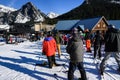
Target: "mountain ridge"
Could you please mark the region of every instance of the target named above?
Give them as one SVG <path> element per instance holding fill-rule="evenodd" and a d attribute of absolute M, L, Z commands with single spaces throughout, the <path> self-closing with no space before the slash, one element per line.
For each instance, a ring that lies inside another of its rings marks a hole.
<path fill-rule="evenodd" d="M 10 12 L 18 10 L 10 7 L 5 6 L 0 4 L 0 12 L 6 12 L 4 13 Z"/>
<path fill-rule="evenodd" d="M 21 7 L 21 8 L 17 10 L 17 9 L 10 11 L 9 9 L 5 11 L 2 11 L 5 6 L 6 7 L 8 8 L 9 7 L 2 5 L 4 6 L 3 8 L 1 7 L 0 9 L 2 9 L 0 13 L 0 24 L 5 24 L 9 23 L 7 24 L 20 23 L 31 23 L 38 22 L 42 22 L 46 19 L 49 18 L 46 14 L 41 11 L 39 11 L 41 10 L 37 8 L 33 3 L 29 2 L 28 2 L 22 6 Z"/>
<path fill-rule="evenodd" d="M 10 12 L 7 13 L 3 12 L 0 13 L 0 24 L 4 24 L 9 23 L 7 24 L 18 23 L 23 23 L 40 22 L 38 21 L 43 22 L 49 24 L 56 24 L 58 20 L 64 20 L 68 19 L 66 20 L 77 19 L 83 19 L 92 18 L 96 17 L 103 16 L 107 19 L 110 20 L 119 20 L 120 18 L 120 3 L 119 5 L 120 0 L 113 0 L 115 1 L 111 0 L 85 0 L 81 5 L 73 9 L 68 12 L 61 15 L 57 16 L 53 18 L 47 17 L 49 16 L 43 13 L 45 12 L 40 11 L 37 7 L 30 2 L 27 3 L 23 5 L 20 9 Z M 53 14 L 52 17 L 54 16 Z"/>
<path fill-rule="evenodd" d="M 87 3 L 86 1 L 88 0 L 85 1 L 79 6 L 66 13 L 61 15 L 54 19 L 60 20 L 71 19 L 83 19 L 96 17 L 101 16 L 103 16 L 107 19 L 112 20 L 110 19 L 115 20 L 116 20 L 120 19 L 120 11 L 119 13 L 120 9 L 120 4 L 116 4 L 119 2 L 120 2 L 120 0 L 118 1 L 119 0 L 114 0 L 118 2 L 117 3 L 113 2 L 110 2 L 113 0 L 89 0 Z"/>
<path fill-rule="evenodd" d="M 29 2 L 24 5 L 18 10 L 14 12 L 12 12 L 8 15 L 9 19 L 11 19 L 12 19 L 14 23 L 25 23 L 31 21 L 36 22 L 40 21 L 44 21 L 44 18 L 35 6 L 30 2 Z M 14 16 L 14 14 L 15 14 L 15 15 Z M 13 18 L 14 18 L 14 19 L 13 20 Z M 10 21 L 10 20 L 9 20 L 9 21 Z"/>

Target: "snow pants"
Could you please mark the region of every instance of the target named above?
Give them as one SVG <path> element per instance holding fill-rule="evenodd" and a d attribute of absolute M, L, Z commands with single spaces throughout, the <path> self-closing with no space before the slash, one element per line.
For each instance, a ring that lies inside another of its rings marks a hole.
<path fill-rule="evenodd" d="M 101 56 L 101 46 L 100 45 L 96 46 L 94 44 L 94 58 L 97 58 L 97 56 L 100 60 Z"/>
<path fill-rule="evenodd" d="M 74 80 L 74 72 L 76 69 L 78 67 L 81 77 L 82 80 L 87 80 L 86 74 L 83 66 L 83 62 L 75 62 L 77 63 L 73 62 L 70 62 L 69 65 L 68 78 L 68 80 Z"/>
<path fill-rule="evenodd" d="M 100 68 L 101 72 L 104 72 L 106 64 L 107 64 L 107 60 L 109 59 L 112 54 L 113 54 L 116 61 L 118 65 L 119 70 L 120 68 L 120 52 L 107 52 L 106 51 L 105 56 L 102 61 L 100 65 Z"/>
<path fill-rule="evenodd" d="M 60 59 L 61 53 L 61 51 L 60 44 L 57 44 L 58 55 Z"/>
<path fill-rule="evenodd" d="M 47 56 L 49 68 L 52 68 L 54 63 L 55 64 L 56 64 L 55 57 L 55 55 L 51 56 Z"/>

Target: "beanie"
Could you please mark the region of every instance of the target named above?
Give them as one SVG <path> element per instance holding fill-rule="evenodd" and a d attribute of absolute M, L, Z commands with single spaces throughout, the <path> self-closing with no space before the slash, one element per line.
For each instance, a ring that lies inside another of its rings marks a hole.
<path fill-rule="evenodd" d="M 77 28 L 73 28 L 72 31 L 74 33 L 78 33 L 78 29 Z"/>

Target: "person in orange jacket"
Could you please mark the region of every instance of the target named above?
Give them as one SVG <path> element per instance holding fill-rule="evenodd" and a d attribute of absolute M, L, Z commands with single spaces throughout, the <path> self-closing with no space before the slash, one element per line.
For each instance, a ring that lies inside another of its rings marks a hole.
<path fill-rule="evenodd" d="M 47 37 L 44 39 L 43 44 L 43 48 L 42 52 L 47 56 L 49 68 L 52 68 L 54 66 L 58 66 L 58 65 L 55 60 L 55 53 L 57 49 L 56 45 L 56 41 L 55 40 L 52 36 L 51 33 L 47 33 Z"/>
<path fill-rule="evenodd" d="M 89 30 L 90 29 L 86 29 L 85 33 L 85 37 L 84 40 L 85 38 L 86 47 L 87 51 L 85 52 L 91 52 L 91 36 Z"/>

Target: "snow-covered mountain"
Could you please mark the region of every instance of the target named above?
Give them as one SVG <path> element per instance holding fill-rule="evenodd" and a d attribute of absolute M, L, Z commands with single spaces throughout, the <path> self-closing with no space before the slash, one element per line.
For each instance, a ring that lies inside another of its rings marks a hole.
<path fill-rule="evenodd" d="M 48 13 L 47 15 L 43 13 L 43 12 L 36 8 L 38 7 L 34 6 L 31 2 L 27 2 L 29 3 L 24 4 L 21 8 L 17 10 L 13 8 L 8 7 L 1 5 L 0 6 L 0 23 L 2 24 L 6 23 L 10 24 L 17 23 L 24 23 L 31 22 L 29 23 L 34 22 L 41 22 L 45 21 L 45 19 L 51 18 L 51 19 L 56 17 L 60 15 L 53 12 Z"/>
<path fill-rule="evenodd" d="M 37 9 L 37 7 L 36 7 L 30 2 L 27 3 L 21 7 L 21 8 L 17 10 L 13 8 L 5 7 L 7 6 L 0 5 L 0 22 L 4 23 L 3 24 L 7 22 L 9 23 L 7 24 L 15 23 L 19 23 L 34 22 L 41 22 L 45 20 L 46 16 L 45 17 L 44 13 Z"/>
<path fill-rule="evenodd" d="M 31 21 L 35 22 L 44 21 L 44 17 L 43 17 L 38 9 L 30 2 L 29 2 L 24 5 L 18 10 L 14 12 L 13 12 L 9 15 L 9 19 L 10 21 L 13 20 L 15 24 L 16 23 L 25 23 Z"/>
<path fill-rule="evenodd" d="M 51 12 L 46 15 L 50 18 L 51 18 L 51 19 L 59 16 L 60 15 L 53 12 Z"/>
<path fill-rule="evenodd" d="M 0 4 L 0 12 L 6 12 L 4 13 L 10 12 L 18 10 L 10 7 L 5 6 Z"/>
<path fill-rule="evenodd" d="M 120 4 L 120 0 L 111 0 L 111 4 L 112 3 Z"/>

